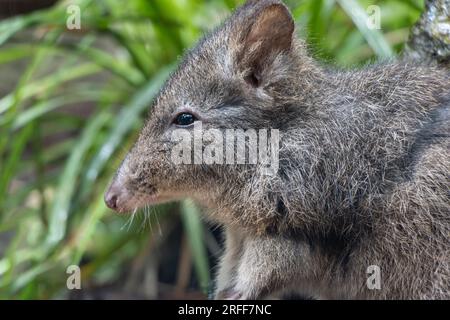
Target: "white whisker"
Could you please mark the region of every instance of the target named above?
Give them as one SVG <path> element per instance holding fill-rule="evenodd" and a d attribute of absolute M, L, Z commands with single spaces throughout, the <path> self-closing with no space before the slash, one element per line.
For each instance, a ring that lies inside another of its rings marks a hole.
<path fill-rule="evenodd" d="M 158 213 L 155 208 L 153 208 L 154 216 L 155 216 L 158 227 L 159 235 L 161 238 L 162 234 L 162 229 L 159 222 Z"/>
<path fill-rule="evenodd" d="M 131 216 L 130 223 L 127 230 L 129 232 L 134 220 L 137 210 L 137 209 L 136 207 L 133 211 L 132 215 Z"/>

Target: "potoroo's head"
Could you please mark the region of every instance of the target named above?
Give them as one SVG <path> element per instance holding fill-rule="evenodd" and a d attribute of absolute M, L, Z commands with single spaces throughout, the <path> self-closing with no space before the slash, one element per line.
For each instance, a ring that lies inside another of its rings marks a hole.
<path fill-rule="evenodd" d="M 239 164 L 234 154 L 234 162 L 226 158 L 227 152 L 236 153 L 239 147 L 234 138 L 226 136 L 229 129 L 251 130 L 247 132 L 246 147 L 253 148 L 248 141 L 256 134 L 258 139 L 262 138 L 266 130 L 268 142 L 272 141 L 271 130 L 282 128 L 285 122 L 291 119 L 293 101 L 299 102 L 303 97 L 298 95 L 299 75 L 304 74 L 301 78 L 304 95 L 307 95 L 312 84 L 313 64 L 306 54 L 303 44 L 294 37 L 295 25 L 288 9 L 281 1 L 264 0 L 248 2 L 234 13 L 224 24 L 205 38 L 190 52 L 162 89 L 150 110 L 149 118 L 136 143 L 124 160 L 105 196 L 105 201 L 109 207 L 119 212 L 127 212 L 145 206 L 189 197 L 221 207 L 221 195 L 226 193 L 237 201 L 243 196 L 252 197 L 250 185 L 256 176 L 264 174 L 267 165 L 256 164 L 250 159 L 244 164 Z M 208 146 L 212 140 L 215 144 L 214 152 Z M 200 133 L 199 139 L 194 132 Z"/>

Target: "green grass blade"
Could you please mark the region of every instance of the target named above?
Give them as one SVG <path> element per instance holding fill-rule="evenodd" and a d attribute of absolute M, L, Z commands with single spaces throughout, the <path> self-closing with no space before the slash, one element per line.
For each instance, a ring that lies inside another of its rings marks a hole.
<path fill-rule="evenodd" d="M 352 20 L 366 40 L 370 46 L 374 51 L 378 57 L 383 58 L 389 58 L 394 56 L 393 50 L 391 48 L 388 42 L 384 39 L 383 34 L 378 30 L 368 28 L 367 22 L 369 18 L 366 12 L 356 0 L 338 0 L 338 2 L 342 8 L 346 13 Z"/>
<path fill-rule="evenodd" d="M 30 45 L 17 45 L 15 46 L 10 47 L 6 48 L 3 48 L 0 52 L 0 64 L 3 64 L 10 63 L 17 60 L 30 56 L 32 53 L 32 46 Z"/>
<path fill-rule="evenodd" d="M 194 260 L 194 265 L 199 282 L 200 287 L 205 294 L 207 292 L 210 281 L 210 272 L 207 251 L 204 240 L 204 227 L 200 217 L 199 209 L 190 200 L 186 200 L 181 203 L 182 217 L 185 232 L 187 233 Z"/>
<path fill-rule="evenodd" d="M 88 63 L 79 65 L 67 68 L 42 79 L 40 79 L 23 86 L 22 91 L 21 102 L 36 95 L 44 93 L 53 88 L 61 86 L 62 83 L 91 75 L 97 73 L 100 69 L 98 66 L 92 63 Z M 14 103 L 14 94 L 9 94 L 0 99 L 0 115 L 10 109 Z"/>
<path fill-rule="evenodd" d="M 5 156 L 6 160 L 2 167 L 0 174 L 0 212 L 3 206 L 3 202 L 8 192 L 8 188 L 10 184 L 11 180 L 14 176 L 16 169 L 20 162 L 20 159 L 23 153 L 29 138 L 30 138 L 33 133 L 33 128 L 32 124 L 27 126 L 17 134 L 16 138 L 12 139 L 13 143 L 10 144 L 10 148 L 9 152 Z"/>
<path fill-rule="evenodd" d="M 62 106 L 77 102 L 80 103 L 85 103 L 91 101 L 95 101 L 96 97 L 89 94 L 91 92 L 85 92 L 85 95 L 81 96 L 77 95 L 69 95 L 58 97 L 52 99 L 44 100 L 25 110 L 21 113 L 16 116 L 12 125 L 12 129 L 15 130 L 19 129 L 31 122 L 58 108 L 62 107 Z M 0 119 L 0 126 L 5 122 Z"/>
<path fill-rule="evenodd" d="M 100 130 L 110 118 L 108 114 L 103 112 L 93 117 L 93 118 L 84 130 L 79 142 L 72 152 L 63 172 L 54 202 L 49 222 L 49 229 L 46 244 L 51 247 L 61 241 L 65 235 L 70 205 L 70 201 L 74 192 L 77 181 L 77 178 L 82 169 L 83 161 L 85 155 Z"/>

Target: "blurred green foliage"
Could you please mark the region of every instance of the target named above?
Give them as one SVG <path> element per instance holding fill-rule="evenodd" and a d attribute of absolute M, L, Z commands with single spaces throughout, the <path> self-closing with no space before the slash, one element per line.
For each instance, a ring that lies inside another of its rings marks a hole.
<path fill-rule="evenodd" d="M 169 232 L 169 221 L 178 219 L 183 224 L 186 242 L 198 285 L 204 293 L 211 279 L 211 268 L 207 255 L 213 248 L 211 233 L 200 220 L 197 208 L 189 202 L 163 206 L 137 215 L 135 219 L 113 215 L 103 204 L 103 192 L 125 153 L 132 145 L 159 88 L 187 48 L 191 47 L 202 34 L 218 25 L 241 0 L 76 0 L 59 2 L 51 8 L 0 21 L 0 118 L 0 299 L 66 298 L 70 295 L 66 287 L 66 268 L 72 264 L 82 264 L 82 284 L 98 285 L 115 282 L 132 261 L 157 247 L 150 245 L 160 233 Z M 324 62 L 346 67 L 363 64 L 377 57 L 384 58 L 391 57 L 401 50 L 407 38 L 409 29 L 421 13 L 424 1 L 308 0 L 287 0 L 298 24 L 298 34 L 306 40 L 313 54 Z M 81 30 L 67 30 L 67 7 L 71 4 L 79 5 L 81 15 Z M 381 7 L 381 30 L 370 30 L 366 24 L 367 9 L 371 4 Z"/>

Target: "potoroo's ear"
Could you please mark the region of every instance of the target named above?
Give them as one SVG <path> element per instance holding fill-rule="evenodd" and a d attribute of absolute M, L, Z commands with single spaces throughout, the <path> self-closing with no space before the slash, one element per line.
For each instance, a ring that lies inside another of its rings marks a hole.
<path fill-rule="evenodd" d="M 256 87 L 259 86 L 264 69 L 271 65 L 276 57 L 281 53 L 291 49 L 295 27 L 294 21 L 287 7 L 280 1 L 251 0 L 241 9 L 243 10 L 239 24 L 238 29 L 240 49 L 237 55 L 237 64 L 243 69 L 249 71 L 246 80 Z"/>

